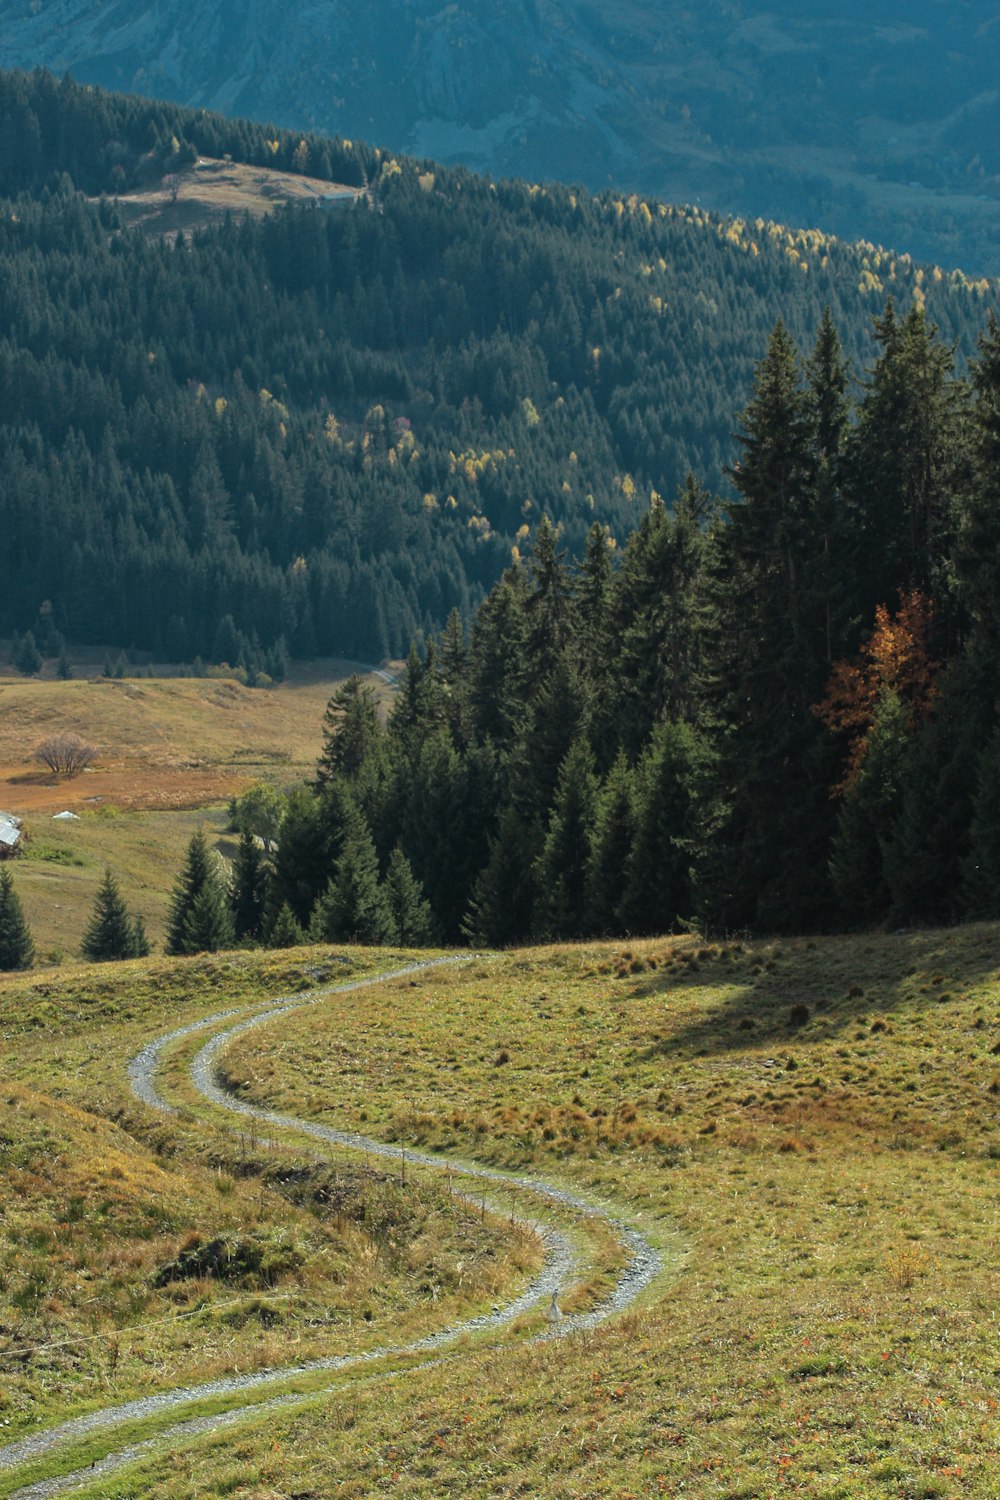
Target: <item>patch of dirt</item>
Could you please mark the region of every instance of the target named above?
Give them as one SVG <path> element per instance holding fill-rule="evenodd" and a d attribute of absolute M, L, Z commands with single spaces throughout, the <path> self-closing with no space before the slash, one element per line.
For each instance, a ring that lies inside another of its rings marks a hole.
<path fill-rule="evenodd" d="M 54 814 L 63 810 L 79 812 L 98 809 L 105 803 L 124 811 L 182 810 L 213 805 L 245 790 L 254 780 L 252 776 L 221 769 L 201 770 L 193 768 L 171 769 L 155 766 L 120 765 L 94 769 L 72 778 L 57 780 L 28 766 L 0 771 L 0 807 L 19 816 Z"/>

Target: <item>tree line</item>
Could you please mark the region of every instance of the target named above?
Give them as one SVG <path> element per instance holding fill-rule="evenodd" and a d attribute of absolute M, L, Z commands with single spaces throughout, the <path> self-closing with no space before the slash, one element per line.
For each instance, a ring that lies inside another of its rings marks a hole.
<path fill-rule="evenodd" d="M 607 529 L 595 524 L 581 558 L 569 564 L 556 525 L 542 521 L 530 557 L 507 570 L 465 632 L 457 614 L 422 651 L 414 650 L 387 725 L 380 724 L 370 690 L 354 679 L 331 700 L 324 753 L 313 786 L 289 800 L 271 878 L 272 904 L 285 903 L 303 928 L 320 921 L 330 881 L 364 857 L 374 876 L 403 855 L 428 903 L 439 940 L 484 943 L 664 932 L 695 924 L 713 929 L 801 932 L 879 923 L 931 923 L 1000 913 L 1000 325 L 991 321 L 967 378 L 921 309 L 899 316 L 891 304 L 874 323 L 878 353 L 856 400 L 835 324 L 828 314 L 805 359 L 782 324 L 775 328 L 742 418 L 732 500 L 719 501 L 690 479 L 671 510 L 655 500 L 614 565 Z"/>
<path fill-rule="evenodd" d="M 953 352 L 919 308 L 900 316 L 890 303 L 874 325 L 878 354 L 856 397 L 834 320 L 828 314 L 805 358 L 781 323 L 774 330 L 742 417 L 732 500 L 720 500 L 690 477 L 670 510 L 657 498 L 621 550 L 598 522 L 571 563 L 557 526 L 543 517 L 529 550 L 506 570 L 466 628 L 458 611 L 421 647 L 414 645 L 387 723 L 362 678 L 349 679 L 330 699 L 314 780 L 284 795 L 260 788 L 233 806 L 241 847 L 228 881 L 198 836 L 175 891 L 167 950 L 179 953 L 245 942 L 336 941 L 499 944 L 700 928 L 803 933 L 884 922 L 922 924 L 1000 914 L 1000 323 L 990 321 L 969 374 L 956 374 Z"/>

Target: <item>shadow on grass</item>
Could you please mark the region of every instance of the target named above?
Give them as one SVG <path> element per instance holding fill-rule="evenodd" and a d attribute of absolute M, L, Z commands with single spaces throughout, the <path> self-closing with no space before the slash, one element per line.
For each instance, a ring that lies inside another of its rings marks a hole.
<path fill-rule="evenodd" d="M 724 950 L 708 950 L 712 956 L 660 971 L 637 983 L 636 994 L 646 998 L 681 994 L 694 989 L 719 988 L 724 997 L 687 1018 L 678 1014 L 676 1030 L 639 1055 L 644 1060 L 673 1055 L 708 1055 L 786 1046 L 797 1037 L 812 1042 L 835 1036 L 854 1026 L 880 1027 L 888 1017 L 955 1002 L 994 977 L 1000 980 L 1000 926 L 994 923 L 961 928 L 752 943 L 735 959 Z"/>

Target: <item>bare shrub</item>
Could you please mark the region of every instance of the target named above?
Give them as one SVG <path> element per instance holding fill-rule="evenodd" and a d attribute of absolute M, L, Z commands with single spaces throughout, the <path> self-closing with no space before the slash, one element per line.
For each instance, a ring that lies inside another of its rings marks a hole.
<path fill-rule="evenodd" d="M 98 750 L 75 734 L 58 734 L 45 738 L 35 747 L 34 756 L 37 761 L 45 765 L 55 774 L 74 775 L 86 768 L 96 756 Z"/>

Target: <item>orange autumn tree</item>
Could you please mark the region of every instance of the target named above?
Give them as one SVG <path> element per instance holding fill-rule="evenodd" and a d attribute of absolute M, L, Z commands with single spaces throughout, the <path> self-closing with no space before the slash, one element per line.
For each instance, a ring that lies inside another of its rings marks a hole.
<path fill-rule="evenodd" d="M 940 664 L 931 658 L 929 643 L 934 616 L 933 603 L 919 590 L 901 592 L 899 607 L 894 616 L 886 605 L 877 606 L 873 633 L 863 645 L 858 661 L 838 661 L 832 667 L 824 699 L 812 709 L 830 731 L 849 735 L 845 774 L 833 791 L 841 797 L 853 787 L 865 760 L 880 699 L 892 692 L 908 709 L 911 729 L 927 718 L 933 701 Z"/>

